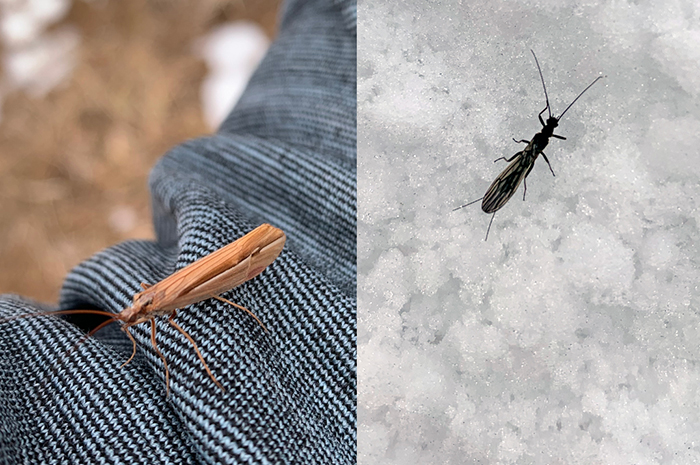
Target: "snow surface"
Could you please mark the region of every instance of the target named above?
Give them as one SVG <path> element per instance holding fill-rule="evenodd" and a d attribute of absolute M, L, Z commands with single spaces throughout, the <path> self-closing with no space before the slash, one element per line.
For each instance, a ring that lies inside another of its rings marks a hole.
<path fill-rule="evenodd" d="M 394 2 L 360 2 L 358 19 L 358 271 L 358 463 L 363 464 L 700 464 L 700 208 L 700 3 L 691 0 L 580 2 L 566 0 L 463 2 L 457 0 Z M 496 214 L 487 243 L 483 241 L 490 218 L 476 204 L 453 213 L 452 208 L 481 197 L 506 163 L 495 158 L 511 156 L 525 146 L 510 139 L 529 139 L 542 128 L 536 116 L 545 105 L 541 82 L 530 49 L 538 54 L 554 115 L 559 115 L 581 90 L 601 74 L 608 76 L 592 87 L 565 115 L 556 131 L 568 140 L 552 139 L 546 151 L 556 178 L 540 156 L 529 177 L 526 201 L 522 202 L 522 185 L 511 201 Z"/>
<path fill-rule="evenodd" d="M 53 89 L 69 79 L 78 59 L 77 52 L 81 39 L 77 30 L 69 25 L 55 26 L 68 12 L 72 2 L 68 0 L 0 0 L 0 47 L 2 51 L 2 61 L 3 77 L 0 81 L 0 111 L 4 96 L 14 91 L 21 90 L 36 98 L 42 98 Z M 195 42 L 194 47 L 210 68 L 200 90 L 204 117 L 212 130 L 216 129 L 231 110 L 243 92 L 248 81 L 269 47 L 269 39 L 257 24 L 245 21 L 237 21 L 219 26 Z"/>
<path fill-rule="evenodd" d="M 196 46 L 199 54 L 203 57 L 209 68 L 209 73 L 202 84 L 201 95 L 204 116 L 210 128 L 214 130 L 220 125 L 239 99 L 245 89 L 250 78 L 269 48 L 270 41 L 260 27 L 254 23 L 243 21 L 237 21 L 219 27 L 200 40 Z"/>
<path fill-rule="evenodd" d="M 76 51 L 80 40 L 78 32 L 74 28 L 65 25 L 56 27 L 50 31 L 46 30 L 62 19 L 68 12 L 71 4 L 70 0 L 0 0 L 0 48 L 2 52 L 2 65 L 3 75 L 0 81 L 0 112 L 5 95 L 21 89 L 36 98 L 42 98 L 51 90 L 68 79 L 77 63 Z"/>

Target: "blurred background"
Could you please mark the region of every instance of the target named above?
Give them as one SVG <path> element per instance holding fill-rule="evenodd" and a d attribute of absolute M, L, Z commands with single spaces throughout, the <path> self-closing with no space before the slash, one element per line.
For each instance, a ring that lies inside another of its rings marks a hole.
<path fill-rule="evenodd" d="M 185 140 L 211 133 L 235 102 L 275 34 L 280 0 L 193 1 L 137 0 L 0 0 L 0 293 L 11 293 L 50 303 L 56 303 L 63 278 L 70 269 L 99 250 L 124 240 L 154 238 L 147 179 L 150 169 L 168 149 Z"/>

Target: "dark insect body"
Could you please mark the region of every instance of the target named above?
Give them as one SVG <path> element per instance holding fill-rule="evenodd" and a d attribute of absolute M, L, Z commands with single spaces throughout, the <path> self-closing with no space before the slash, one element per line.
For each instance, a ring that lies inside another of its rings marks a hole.
<path fill-rule="evenodd" d="M 546 88 L 539 63 L 533 50 L 531 50 L 536 63 L 543 86 L 547 106 L 537 115 L 543 129 L 530 140 L 513 140 L 517 143 L 526 143 L 527 145 L 522 151 L 518 152 L 510 158 L 501 157 L 493 161 L 505 160 L 510 163 L 498 176 L 493 182 L 483 197 L 454 209 L 455 211 L 482 200 L 482 210 L 486 213 L 493 213 L 487 230 L 486 241 L 496 212 L 506 204 L 514 194 L 522 181 L 524 185 L 523 202 L 526 194 L 526 178 L 532 170 L 538 156 L 542 155 L 549 167 L 550 171 L 554 174 L 550 163 L 543 151 L 552 137 L 563 140 L 567 138 L 553 133 L 559 121 L 572 105 L 592 86 L 604 76 L 599 76 L 580 93 L 558 117 L 552 116 Z M 544 122 L 542 114 L 548 110 L 548 120 Z"/>

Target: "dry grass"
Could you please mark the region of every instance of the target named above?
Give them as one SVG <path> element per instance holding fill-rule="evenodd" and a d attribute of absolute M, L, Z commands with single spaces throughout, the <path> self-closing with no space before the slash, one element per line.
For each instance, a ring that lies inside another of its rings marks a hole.
<path fill-rule="evenodd" d="M 153 238 L 147 181 L 149 171 L 159 157 L 171 147 L 185 140 L 208 132 L 202 117 L 199 99 L 200 84 L 206 73 L 205 66 L 192 50 L 193 41 L 222 22 L 243 19 L 259 22 L 270 38 L 275 33 L 279 0 L 218 1 L 214 0 L 173 1 L 159 0 L 144 1 L 130 0 L 86 2 L 75 0 L 70 14 L 62 23 L 73 25 L 80 33 L 79 63 L 68 82 L 40 101 L 18 93 L 11 94 L 4 103 L 0 134 L 0 293 L 17 293 L 40 301 L 55 302 L 64 276 L 72 267 L 101 249 L 126 239 Z"/>

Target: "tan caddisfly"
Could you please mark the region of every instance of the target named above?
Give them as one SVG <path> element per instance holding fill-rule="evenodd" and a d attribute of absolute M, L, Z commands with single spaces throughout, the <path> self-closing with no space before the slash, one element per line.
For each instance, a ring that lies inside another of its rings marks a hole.
<path fill-rule="evenodd" d="M 164 363 L 166 382 L 166 391 L 169 396 L 169 372 L 166 359 L 157 347 L 155 316 L 168 316 L 168 322 L 188 339 L 205 369 L 216 385 L 223 389 L 210 370 L 192 337 L 174 321 L 177 309 L 211 298 L 215 298 L 238 308 L 248 313 L 265 329 L 261 321 L 248 309 L 220 297 L 219 295 L 257 276 L 278 257 L 285 243 L 286 237 L 283 231 L 268 224 L 263 224 L 237 240 L 177 271 L 154 285 L 141 284 L 143 291 L 134 295 L 132 305 L 117 314 L 99 310 L 63 310 L 25 314 L 0 320 L 0 322 L 26 317 L 43 315 L 80 314 L 95 314 L 107 316 L 110 318 L 90 331 L 77 345 L 107 325 L 116 321 L 123 322 L 122 328 L 133 343 L 133 350 L 131 356 L 122 366 L 126 365 L 134 358 L 136 351 L 136 342 L 129 329 L 132 326 L 149 321 L 151 325 L 151 342 L 155 351 Z"/>

